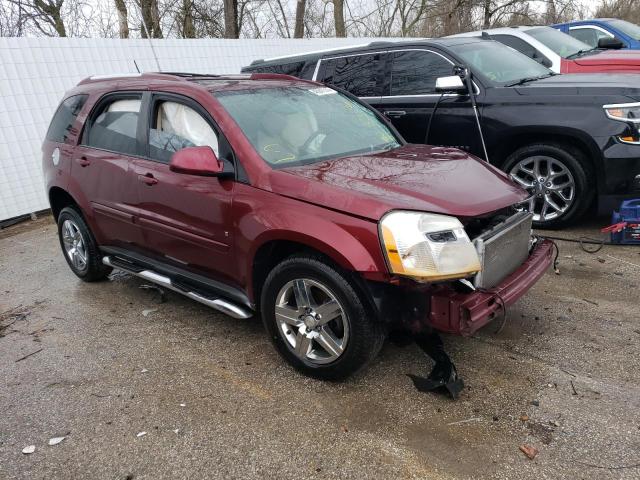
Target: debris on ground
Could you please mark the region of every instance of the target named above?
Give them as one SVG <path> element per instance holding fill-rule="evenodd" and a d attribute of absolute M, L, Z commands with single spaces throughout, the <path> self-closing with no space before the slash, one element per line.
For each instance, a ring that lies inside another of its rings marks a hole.
<path fill-rule="evenodd" d="M 539 400 L 535 399 L 531 401 L 531 405 L 536 406 L 536 407 L 540 406 L 540 404 Z"/>
<path fill-rule="evenodd" d="M 140 432 L 135 436 L 139 438 L 144 436 L 148 434 L 147 433 L 146 431 L 142 431 Z"/>
<path fill-rule="evenodd" d="M 434 392 L 436 391 L 447 392 L 455 401 L 464 388 L 464 383 L 457 373 L 456 368 L 451 359 L 444 349 L 444 345 L 439 334 L 435 332 L 417 335 L 415 337 L 415 342 L 421 350 L 435 362 L 430 374 L 426 378 L 417 376 L 412 374 L 406 374 L 413 382 L 416 389 L 422 392 Z"/>
<path fill-rule="evenodd" d="M 143 284 L 138 287 L 140 289 L 149 290 L 154 292 L 158 294 L 157 297 L 157 302 L 155 303 L 161 303 L 159 304 L 165 303 L 167 299 L 166 292 L 158 286 L 157 285 L 149 284 Z"/>
<path fill-rule="evenodd" d="M 28 354 L 24 356 L 19 358 L 20 359 L 15 360 L 15 363 L 17 363 L 26 359 L 38 353 L 44 349 L 42 348 L 39 349 Z"/>
<path fill-rule="evenodd" d="M 30 445 L 26 447 L 25 446 L 22 450 L 22 453 L 26 455 L 34 453 L 36 448 L 35 445 Z"/>
<path fill-rule="evenodd" d="M 0 313 L 0 339 L 6 335 L 4 331 L 15 323 L 25 319 L 31 314 L 30 310 L 26 309 L 21 305 L 18 306 Z"/>
<path fill-rule="evenodd" d="M 519 447 L 519 448 L 528 458 L 532 460 L 536 457 L 538 453 L 538 449 L 534 447 L 529 445 L 524 444 Z"/>
<path fill-rule="evenodd" d="M 520 416 L 520 421 L 525 422 L 527 422 L 529 420 L 529 416 L 525 414 L 524 414 Z"/>
<path fill-rule="evenodd" d="M 141 373 L 147 373 L 148 371 L 148 369 L 144 368 L 141 370 Z"/>
<path fill-rule="evenodd" d="M 49 446 L 53 446 L 57 445 L 63 441 L 66 437 L 62 436 L 60 437 L 54 437 L 50 439 L 49 440 L 48 444 Z"/>
<path fill-rule="evenodd" d="M 152 313 L 157 311 L 159 309 L 146 309 L 142 311 L 142 315 L 145 317 L 146 317 Z"/>

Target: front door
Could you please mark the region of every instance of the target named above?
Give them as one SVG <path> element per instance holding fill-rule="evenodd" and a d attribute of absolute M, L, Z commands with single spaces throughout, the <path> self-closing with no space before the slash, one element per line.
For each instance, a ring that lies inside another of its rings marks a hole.
<path fill-rule="evenodd" d="M 454 146 L 482 156 L 482 149 L 469 96 L 465 94 L 441 94 L 435 90 L 436 78 L 454 75 L 454 64 L 448 58 L 434 51 L 423 49 L 408 49 L 391 52 L 390 80 L 389 91 L 385 93 L 378 108 L 394 125 L 408 143 L 424 143 L 436 145 Z M 437 102 L 437 109 L 433 114 Z"/>
<path fill-rule="evenodd" d="M 148 157 L 136 159 L 133 163 L 133 172 L 137 181 L 139 224 L 143 232 L 146 248 L 153 256 L 181 267 L 198 271 L 222 281 L 230 280 L 235 277 L 235 263 L 232 257 L 233 234 L 232 207 L 234 180 L 177 173 L 171 171 L 169 164 L 172 155 L 175 151 L 192 146 L 210 146 L 222 161 L 233 161 L 233 154 L 225 138 L 220 134 L 209 114 L 198 104 L 181 96 L 165 94 L 154 94 L 151 99 L 148 127 Z"/>

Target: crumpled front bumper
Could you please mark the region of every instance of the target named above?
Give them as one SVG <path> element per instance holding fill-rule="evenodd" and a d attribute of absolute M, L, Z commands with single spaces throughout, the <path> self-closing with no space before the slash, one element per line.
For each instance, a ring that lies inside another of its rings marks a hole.
<path fill-rule="evenodd" d="M 442 332 L 462 335 L 466 336 L 470 335 L 497 317 L 502 309 L 502 301 L 507 307 L 514 303 L 528 291 L 544 274 L 552 262 L 553 246 L 552 242 L 545 240 L 535 246 L 528 258 L 521 266 L 498 285 L 492 288 L 490 293 L 486 291 L 479 291 L 468 293 L 460 293 L 447 286 L 431 294 L 428 323 L 434 328 Z"/>

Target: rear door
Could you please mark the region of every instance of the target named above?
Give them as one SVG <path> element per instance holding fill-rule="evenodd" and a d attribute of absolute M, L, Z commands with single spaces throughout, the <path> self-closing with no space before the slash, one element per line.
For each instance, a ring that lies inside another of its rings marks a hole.
<path fill-rule="evenodd" d="M 71 178 L 76 182 L 91 206 L 90 214 L 98 242 L 103 245 L 116 245 L 128 248 L 138 248 L 142 243 L 141 233 L 135 222 L 136 209 L 134 205 L 137 199 L 136 185 L 130 170 L 131 161 L 142 152 L 142 144 L 139 137 L 140 112 L 142 96 L 142 92 L 125 92 L 106 95 L 97 102 L 87 120 L 80 144 L 75 148 Z"/>
<path fill-rule="evenodd" d="M 146 158 L 136 158 L 133 163 L 134 176 L 137 180 L 139 223 L 144 235 L 146 250 L 158 259 L 172 263 L 180 267 L 203 271 L 208 276 L 227 282 L 234 278 L 236 262 L 232 258 L 233 233 L 232 202 L 235 180 L 192 175 L 171 172 L 169 165 L 173 152 L 192 146 L 210 146 L 221 161 L 234 163 L 234 155 L 228 142 L 220 133 L 212 118 L 205 109 L 191 99 L 178 95 L 163 93 L 154 93 L 150 99 L 145 130 L 148 143 Z"/>
<path fill-rule="evenodd" d="M 347 91 L 376 108 L 379 108 L 385 85 L 385 70 L 387 56 L 385 52 L 370 52 L 359 54 L 351 54 L 325 58 L 320 61 L 315 80 L 340 88 Z"/>

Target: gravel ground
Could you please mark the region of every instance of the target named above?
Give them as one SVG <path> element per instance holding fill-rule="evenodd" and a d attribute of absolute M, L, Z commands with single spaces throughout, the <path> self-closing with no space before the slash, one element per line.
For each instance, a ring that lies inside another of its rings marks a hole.
<path fill-rule="evenodd" d="M 583 253 L 576 244 L 561 243 L 560 276 L 550 271 L 529 294 L 509 309 L 507 323 L 498 335 L 499 320 L 471 338 L 446 337 L 446 343 L 467 386 L 459 401 L 417 392 L 405 373 L 427 374 L 431 365 L 416 347 L 387 344 L 374 365 L 346 383 L 325 383 L 305 378 L 286 366 L 269 344 L 259 320 L 233 320 L 173 293 L 161 305 L 152 291 L 138 288 L 144 281 L 116 272 L 109 282 L 87 284 L 77 280 L 64 262 L 51 219 L 42 219 L 0 231 L 0 479 L 29 479 L 323 478 L 395 478 L 640 479 L 640 316 L 639 309 L 640 247 L 607 247 L 595 254 Z M 597 231 L 595 223 L 560 233 L 573 238 Z M 532 461 L 518 449 L 526 443 L 540 451 Z M 50 437 L 66 437 L 59 445 L 48 446 Z M 22 454 L 23 447 L 35 445 L 34 454 Z"/>

